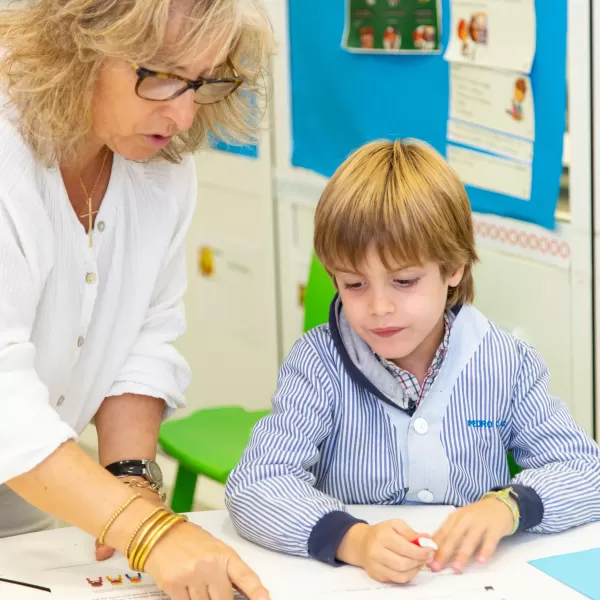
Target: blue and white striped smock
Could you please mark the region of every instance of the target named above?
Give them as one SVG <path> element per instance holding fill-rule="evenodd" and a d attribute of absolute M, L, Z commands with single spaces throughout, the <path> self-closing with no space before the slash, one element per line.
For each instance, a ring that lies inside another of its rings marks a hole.
<path fill-rule="evenodd" d="M 509 485 L 517 486 L 541 505 L 538 517 L 528 515 L 530 531 L 553 533 L 600 518 L 600 449 L 573 420 L 565 404 L 548 393 L 549 372 L 540 357 L 531 347 L 494 326 L 472 306 L 463 306 L 453 324 L 448 353 L 433 386 L 414 414 L 407 414 L 368 385 L 349 362 L 334 321 L 308 332 L 297 342 L 282 367 L 273 401 L 273 412 L 256 426 L 245 454 L 227 483 L 226 503 L 237 530 L 243 536 L 270 549 L 334 562 L 335 548 L 354 520 L 345 511 L 345 504 L 371 504 L 434 503 L 461 506 L 477 501 L 487 491 Z M 511 483 L 506 456 L 508 449 L 524 470 Z"/>

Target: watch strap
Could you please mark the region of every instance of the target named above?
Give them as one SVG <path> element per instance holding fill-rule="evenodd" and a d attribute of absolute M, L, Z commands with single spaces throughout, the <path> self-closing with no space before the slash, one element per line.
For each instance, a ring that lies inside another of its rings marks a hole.
<path fill-rule="evenodd" d="M 147 472 L 146 461 L 142 460 L 126 460 L 113 463 L 105 468 L 113 475 L 117 477 L 128 476 L 145 476 Z"/>

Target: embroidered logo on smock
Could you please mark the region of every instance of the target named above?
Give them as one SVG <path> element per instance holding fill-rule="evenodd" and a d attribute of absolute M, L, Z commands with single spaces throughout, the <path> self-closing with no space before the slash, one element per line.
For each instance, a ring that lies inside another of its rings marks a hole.
<path fill-rule="evenodd" d="M 488 420 L 467 420 L 467 427 L 482 428 L 501 428 L 507 425 L 507 420 L 498 420 L 494 421 Z"/>

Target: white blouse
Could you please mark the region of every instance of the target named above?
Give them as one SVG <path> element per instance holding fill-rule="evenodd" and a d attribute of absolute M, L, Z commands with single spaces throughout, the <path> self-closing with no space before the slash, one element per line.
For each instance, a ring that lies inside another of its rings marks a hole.
<path fill-rule="evenodd" d="M 182 406 L 190 377 L 189 367 L 172 345 L 185 328 L 182 296 L 186 288 L 185 235 L 195 207 L 197 184 L 193 157 L 189 157 L 179 166 L 160 161 L 144 164 L 132 162 L 115 155 L 110 182 L 95 223 L 92 246 L 69 201 L 58 169 L 45 169 L 35 159 L 5 111 L 0 116 L 0 483 L 29 471 L 45 459 L 64 441 L 77 437 L 94 416 L 105 397 L 133 393 L 163 398 L 170 410 Z"/>

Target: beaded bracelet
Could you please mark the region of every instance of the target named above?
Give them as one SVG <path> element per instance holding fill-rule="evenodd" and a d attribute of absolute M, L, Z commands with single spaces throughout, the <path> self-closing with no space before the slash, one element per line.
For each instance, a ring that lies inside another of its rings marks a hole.
<path fill-rule="evenodd" d="M 500 501 L 508 507 L 513 517 L 514 526 L 510 536 L 517 532 L 520 522 L 520 514 L 518 505 L 515 500 L 510 496 L 518 497 L 518 495 L 511 487 L 498 491 L 491 491 L 484 494 L 481 499 L 489 498 L 492 497 Z"/>
<path fill-rule="evenodd" d="M 128 499 L 120 508 L 116 510 L 104 527 L 98 539 L 99 544 L 103 545 L 105 542 L 105 537 L 108 531 L 115 521 L 129 506 L 133 502 L 137 499 L 143 497 L 139 494 L 136 494 Z"/>

